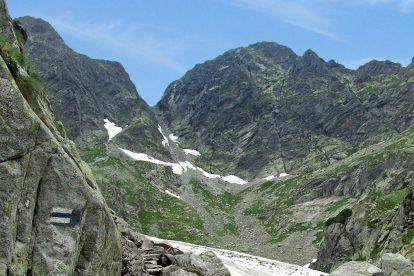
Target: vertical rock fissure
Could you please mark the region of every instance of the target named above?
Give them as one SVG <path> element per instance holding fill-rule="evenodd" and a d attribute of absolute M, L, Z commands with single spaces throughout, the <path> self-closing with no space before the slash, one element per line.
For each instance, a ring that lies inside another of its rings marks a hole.
<path fill-rule="evenodd" d="M 36 238 L 35 221 L 37 216 L 36 215 L 38 211 L 40 191 L 42 186 L 43 181 L 43 177 L 40 179 L 37 184 L 35 198 L 35 206 L 33 210 L 32 216 L 31 227 L 31 232 L 32 232 L 31 236 L 30 245 L 28 249 L 28 253 L 29 251 L 31 256 L 29 258 L 29 253 L 27 258 L 29 261 L 27 265 L 28 272 L 30 271 L 28 270 L 33 270 L 32 265 L 34 262 L 34 254 L 33 250 Z M 52 158 L 52 154 L 51 154 L 45 166 L 41 175 L 44 175 L 47 169 L 50 165 Z"/>

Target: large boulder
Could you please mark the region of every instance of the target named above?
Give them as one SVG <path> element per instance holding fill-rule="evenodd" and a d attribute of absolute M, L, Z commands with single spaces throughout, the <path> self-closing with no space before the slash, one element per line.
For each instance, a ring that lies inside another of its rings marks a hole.
<path fill-rule="evenodd" d="M 337 269 L 330 274 L 333 276 L 385 276 L 384 272 L 382 270 L 375 266 L 366 262 L 362 262 L 353 261 L 346 263 L 337 268 Z"/>
<path fill-rule="evenodd" d="M 381 258 L 379 263 L 379 267 L 383 270 L 386 276 L 410 276 L 414 275 L 414 267 L 406 258 L 399 254 L 385 253 Z"/>
<path fill-rule="evenodd" d="M 183 268 L 187 271 L 196 273 L 203 276 L 230 276 L 230 273 L 217 256 L 212 252 L 209 251 L 198 255 L 191 253 L 186 253 L 173 256 L 172 254 L 167 256 L 173 264 Z"/>
<path fill-rule="evenodd" d="M 345 225 L 341 223 L 331 223 L 326 229 L 324 242 L 318 254 L 318 258 L 317 262 L 311 264 L 310 268 L 326 272 L 329 272 L 335 264 L 345 262 L 349 260 L 349 256 L 353 254 L 354 250 L 345 230 Z"/>

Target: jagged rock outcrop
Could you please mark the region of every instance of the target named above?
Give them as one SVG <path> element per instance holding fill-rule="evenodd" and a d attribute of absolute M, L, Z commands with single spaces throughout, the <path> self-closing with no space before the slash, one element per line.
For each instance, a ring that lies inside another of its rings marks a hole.
<path fill-rule="evenodd" d="M 352 71 L 332 61 L 326 62 L 309 49 L 300 57 L 288 48 L 277 44 L 268 42 L 254 44 L 247 47 L 231 50 L 213 60 L 197 65 L 180 79 L 170 84 L 158 105 L 159 115 L 169 126 L 173 132 L 184 139 L 186 143 L 198 149 L 202 154 L 198 161 L 201 164 L 209 164 L 216 173 L 228 172 L 248 178 L 268 175 L 275 172 L 310 172 L 318 168 L 327 166 L 351 154 L 357 149 L 373 142 L 378 142 L 409 127 L 414 116 L 407 114 L 407 110 L 413 110 L 413 90 L 408 73 L 410 69 L 394 63 L 374 61 Z"/>
<path fill-rule="evenodd" d="M 341 223 L 335 223 L 326 227 L 325 232 L 325 238 L 318 255 L 318 260 L 311 267 L 319 270 L 328 272 L 340 264 L 352 260 L 361 259 L 380 262 L 384 271 L 393 271 L 393 264 L 386 263 L 396 255 L 388 253 L 400 253 L 413 261 L 413 250 L 414 242 L 413 237 L 414 227 L 412 214 L 413 212 L 413 191 L 411 190 L 406 195 L 402 203 L 394 209 L 386 210 L 379 206 L 368 208 L 367 201 L 363 201 L 353 207 L 353 212 L 346 217 Z M 392 198 L 396 196 L 395 192 L 387 198 Z M 375 204 L 384 203 L 377 201 Z M 393 260 L 398 260 L 396 256 Z M 333 221 L 337 221 L 334 217 Z"/>
<path fill-rule="evenodd" d="M 119 275 L 121 270 L 121 252 L 120 235 L 89 169 L 80 159 L 74 146 L 64 135 L 64 130 L 54 118 L 44 94 L 44 89 L 29 66 L 22 47 L 22 42 L 17 39 L 4 0 L 0 4 L 0 119 L 0 207 L 0 275 Z"/>

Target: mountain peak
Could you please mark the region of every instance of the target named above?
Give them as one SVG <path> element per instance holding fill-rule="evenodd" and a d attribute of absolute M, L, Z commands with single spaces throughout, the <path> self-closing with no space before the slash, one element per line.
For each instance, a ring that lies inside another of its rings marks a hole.
<path fill-rule="evenodd" d="M 17 19 L 18 22 L 23 25 L 25 32 L 31 35 L 27 35 L 31 39 L 37 39 L 37 41 L 46 44 L 51 44 L 60 46 L 64 45 L 64 41 L 61 37 L 55 30 L 50 23 L 42 19 L 29 16 L 25 16 Z"/>
<path fill-rule="evenodd" d="M 315 72 L 319 72 L 319 73 L 323 72 L 324 75 L 328 74 L 326 70 L 326 62 L 316 54 L 313 50 L 309 49 L 303 54 L 301 58 L 303 66 Z"/>
<path fill-rule="evenodd" d="M 357 76 L 356 81 L 359 82 L 363 82 L 369 79 L 369 78 L 381 75 L 388 74 L 394 74 L 399 72 L 402 68 L 401 64 L 392 62 L 388 60 L 385 61 L 373 60 L 361 66 L 357 69 Z"/>
<path fill-rule="evenodd" d="M 48 88 L 48 96 L 58 117 L 65 121 L 65 127 L 69 138 L 73 139 L 79 145 L 84 141 L 84 146 L 88 146 L 96 141 L 103 141 L 107 140 L 103 119 L 107 119 L 122 127 L 130 124 L 138 118 L 144 117 L 151 118 L 150 121 L 155 121 L 149 107 L 139 96 L 135 86 L 120 63 L 94 59 L 77 53 L 68 47 L 59 35 L 49 23 L 44 20 L 26 16 L 18 19 L 19 24 L 26 33 L 28 38 L 25 45 L 27 49 L 32 66 L 45 81 Z M 72 102 L 79 103 L 78 105 L 71 105 Z"/>
<path fill-rule="evenodd" d="M 319 56 L 311 49 L 309 49 L 305 51 L 302 57 L 305 58 L 318 58 L 319 60 Z"/>

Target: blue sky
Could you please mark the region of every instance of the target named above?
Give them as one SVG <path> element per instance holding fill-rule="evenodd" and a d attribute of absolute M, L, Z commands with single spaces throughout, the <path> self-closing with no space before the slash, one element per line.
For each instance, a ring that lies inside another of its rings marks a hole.
<path fill-rule="evenodd" d="M 90 57 L 119 61 L 125 66 L 142 97 L 152 106 L 158 101 L 169 83 L 179 78 L 196 64 L 215 57 L 227 50 L 261 41 L 274 41 L 292 48 L 298 55 L 311 48 L 326 60 L 333 59 L 353 69 L 372 59 L 388 59 L 407 65 L 414 55 L 414 0 L 124 0 L 120 1 L 110 0 L 9 0 L 8 4 L 12 17 L 29 15 L 46 19 L 54 26 L 71 48 Z"/>

